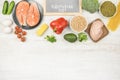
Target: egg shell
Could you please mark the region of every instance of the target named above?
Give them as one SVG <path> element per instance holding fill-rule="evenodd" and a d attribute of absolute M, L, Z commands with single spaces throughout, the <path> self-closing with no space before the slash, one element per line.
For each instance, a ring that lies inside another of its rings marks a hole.
<path fill-rule="evenodd" d="M 2 24 L 9 27 L 13 24 L 12 20 L 8 19 L 7 19 L 3 21 Z"/>
<path fill-rule="evenodd" d="M 4 29 L 4 33 L 7 34 L 11 33 L 12 32 L 12 28 L 8 27 L 5 27 Z"/>

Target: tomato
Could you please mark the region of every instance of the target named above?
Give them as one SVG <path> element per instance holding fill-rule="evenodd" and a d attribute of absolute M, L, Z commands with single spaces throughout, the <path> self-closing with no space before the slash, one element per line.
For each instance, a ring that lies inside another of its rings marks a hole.
<path fill-rule="evenodd" d="M 26 31 L 22 31 L 22 35 L 26 35 L 28 33 Z"/>
<path fill-rule="evenodd" d="M 21 34 L 17 34 L 17 37 L 20 38 L 23 36 Z"/>
<path fill-rule="evenodd" d="M 22 42 L 25 42 L 26 40 L 25 36 L 24 38 L 23 36 L 21 39 Z"/>
<path fill-rule="evenodd" d="M 21 33 L 22 31 L 21 27 L 20 29 L 19 27 L 18 32 Z"/>
<path fill-rule="evenodd" d="M 21 27 L 16 26 L 15 29 L 16 30 L 17 30 Z"/>
<path fill-rule="evenodd" d="M 18 34 L 18 31 L 13 32 L 16 34 Z"/>
<path fill-rule="evenodd" d="M 25 42 L 26 40 L 27 39 L 23 36 L 27 35 L 27 32 L 22 30 L 23 29 L 17 26 L 15 28 L 15 32 L 14 33 L 18 36 L 16 37 L 22 41 L 20 42 Z"/>

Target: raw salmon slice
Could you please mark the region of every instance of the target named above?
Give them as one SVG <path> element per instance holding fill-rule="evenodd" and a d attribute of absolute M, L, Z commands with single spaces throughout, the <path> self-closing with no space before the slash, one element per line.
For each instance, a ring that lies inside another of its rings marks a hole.
<path fill-rule="evenodd" d="M 35 26 L 39 23 L 40 19 L 40 14 L 37 4 L 34 2 L 32 2 L 29 9 L 27 17 L 27 23 L 30 27 L 34 27 Z"/>
<path fill-rule="evenodd" d="M 16 16 L 18 20 L 18 21 L 20 24 L 21 25 L 26 25 L 26 19 L 30 5 L 29 4 L 27 1 L 22 1 L 18 3 L 16 10 Z"/>

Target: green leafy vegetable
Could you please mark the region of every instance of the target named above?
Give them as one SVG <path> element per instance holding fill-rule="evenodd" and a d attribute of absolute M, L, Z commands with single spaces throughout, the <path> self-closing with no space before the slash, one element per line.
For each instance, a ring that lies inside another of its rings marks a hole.
<path fill-rule="evenodd" d="M 99 3 L 98 0 L 82 0 L 82 8 L 85 10 L 90 11 L 88 12 L 93 13 L 97 11 L 98 11 L 99 7 Z"/>
<path fill-rule="evenodd" d="M 46 40 L 52 43 L 53 43 L 57 41 L 55 37 L 56 36 L 50 35 L 52 36 L 48 35 L 45 37 Z"/>
<path fill-rule="evenodd" d="M 78 40 L 81 42 L 89 40 L 88 39 L 86 34 L 84 33 L 79 33 L 78 36 Z"/>

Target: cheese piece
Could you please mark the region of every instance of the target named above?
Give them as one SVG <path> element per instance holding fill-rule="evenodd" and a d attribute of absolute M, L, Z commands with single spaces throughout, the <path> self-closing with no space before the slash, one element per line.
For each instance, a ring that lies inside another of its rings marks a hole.
<path fill-rule="evenodd" d="M 36 33 L 38 36 L 42 36 L 47 29 L 48 29 L 48 25 L 46 24 L 42 24 L 39 29 L 38 29 Z"/>

